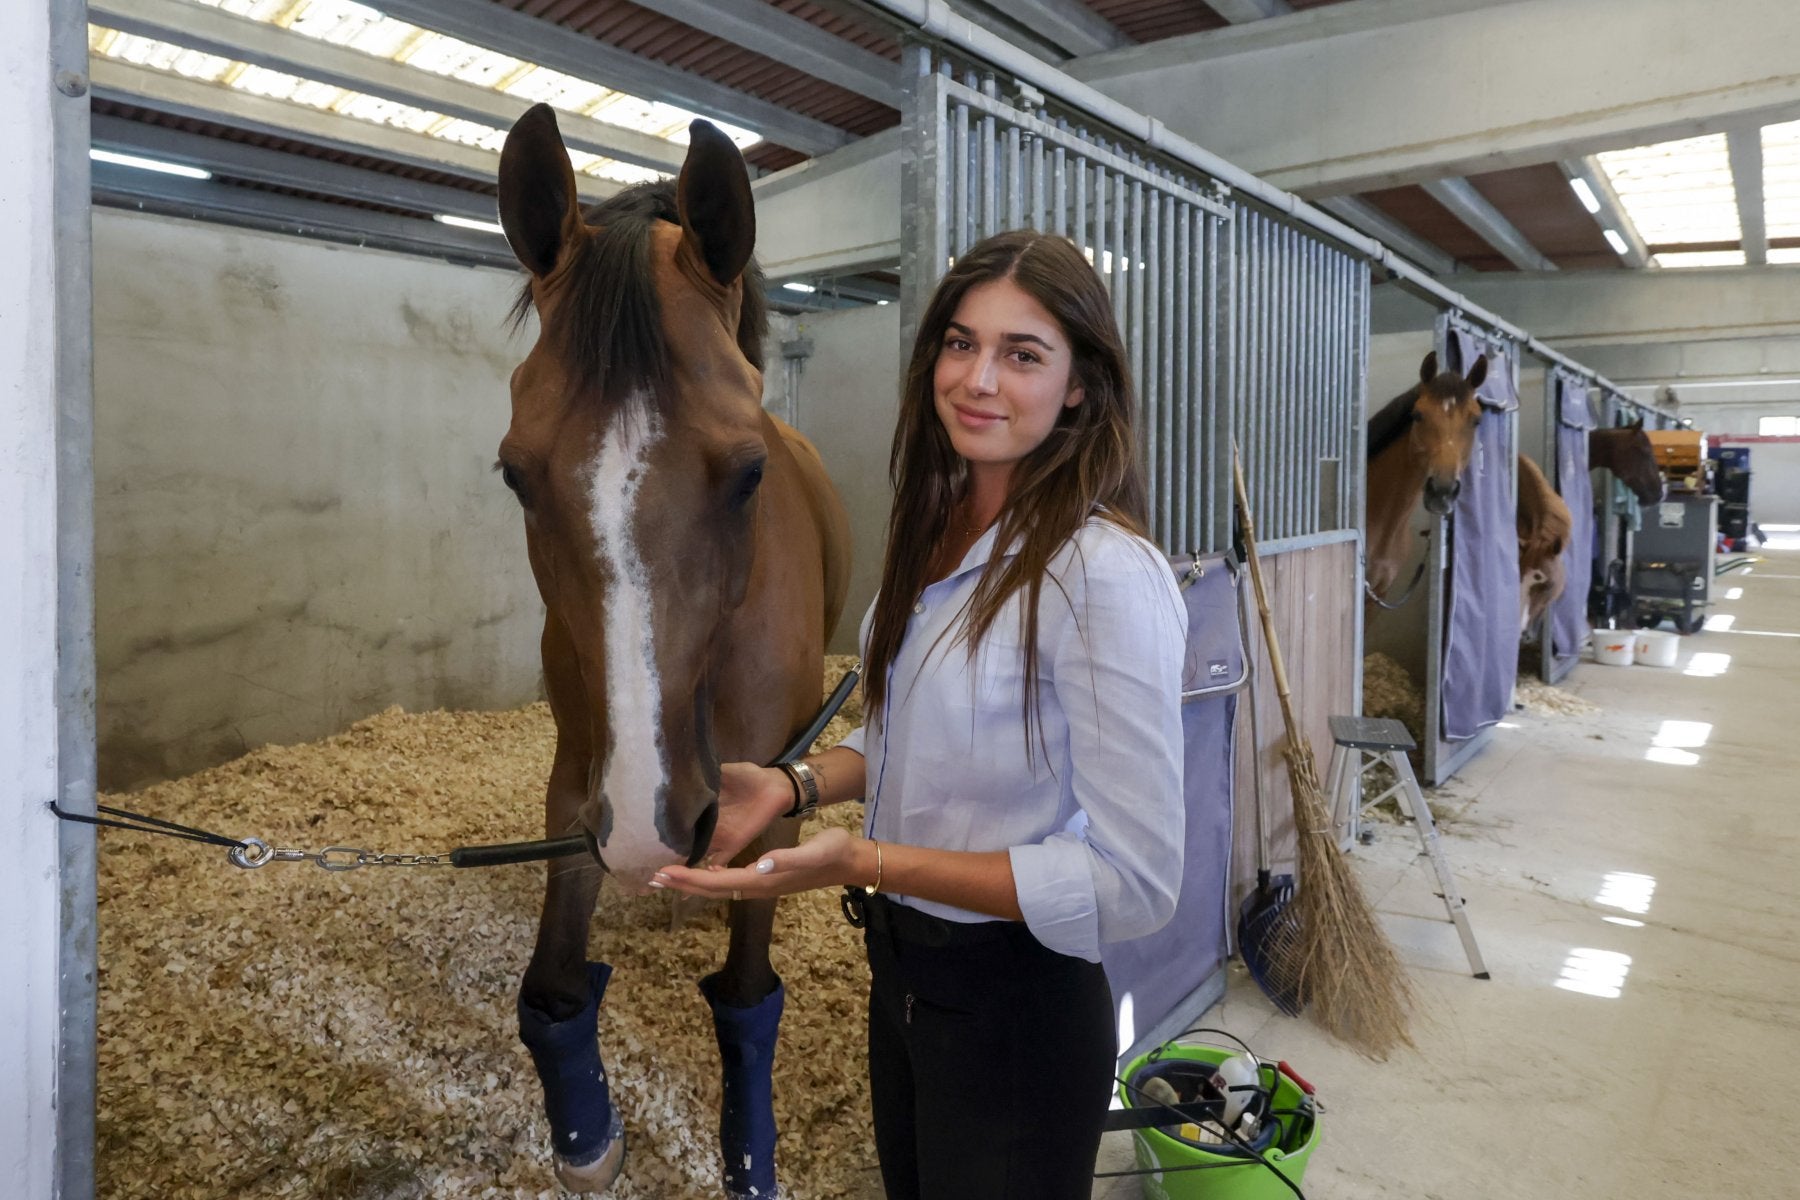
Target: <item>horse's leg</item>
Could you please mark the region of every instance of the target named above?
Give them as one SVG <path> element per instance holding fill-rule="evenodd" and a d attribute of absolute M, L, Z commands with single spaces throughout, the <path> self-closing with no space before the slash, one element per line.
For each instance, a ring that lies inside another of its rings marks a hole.
<path fill-rule="evenodd" d="M 623 1167 L 624 1145 L 622 1123 L 613 1104 L 598 1047 L 597 1015 L 611 967 L 586 961 L 587 932 L 600 889 L 602 870 L 586 855 L 551 861 L 535 948 L 521 985 L 518 1001 L 519 1032 L 531 1055 L 543 1089 L 558 1179 L 572 1192 L 598 1192 L 610 1185 Z M 559 837 L 575 825 L 577 812 L 586 798 L 591 755 L 586 734 L 586 712 L 572 655 L 564 654 L 567 635 L 553 617 L 546 622 L 544 653 L 547 690 L 558 721 L 558 742 L 546 796 L 546 834 Z"/>
<path fill-rule="evenodd" d="M 774 1158 L 776 1135 L 772 1096 L 772 1065 L 785 996 L 784 988 L 770 961 L 769 951 L 776 908 L 775 900 L 734 901 L 730 907 L 730 943 L 723 969 L 701 980 L 700 989 L 711 1009 L 721 1055 L 723 1090 L 719 1132 L 726 1193 L 735 1200 L 746 1197 L 765 1200 L 778 1195 Z M 780 844 L 793 844 L 793 831 L 771 830 L 782 837 Z"/>

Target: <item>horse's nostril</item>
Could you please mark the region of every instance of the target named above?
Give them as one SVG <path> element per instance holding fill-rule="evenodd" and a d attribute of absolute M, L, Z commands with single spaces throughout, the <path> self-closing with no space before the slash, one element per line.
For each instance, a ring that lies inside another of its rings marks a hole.
<path fill-rule="evenodd" d="M 707 805 L 695 822 L 692 847 L 687 863 L 689 867 L 697 866 L 705 857 L 708 851 L 718 816 L 718 804 L 716 800 Z"/>

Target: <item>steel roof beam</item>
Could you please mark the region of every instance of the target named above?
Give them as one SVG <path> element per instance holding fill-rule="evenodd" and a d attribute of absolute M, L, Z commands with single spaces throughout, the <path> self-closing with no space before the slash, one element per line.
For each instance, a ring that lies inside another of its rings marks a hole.
<path fill-rule="evenodd" d="M 1318 201 L 1319 206 L 1434 274 L 1446 276 L 1456 269 L 1456 260 L 1436 246 L 1428 242 L 1370 203 L 1353 197 L 1332 197 Z"/>
<path fill-rule="evenodd" d="M 195 167 L 234 178 L 432 214 L 439 213 L 496 222 L 496 200 L 491 196 L 305 156 L 111 116 L 97 115 L 92 118 L 92 144 L 99 148 Z"/>
<path fill-rule="evenodd" d="M 90 61 L 93 94 L 101 98 L 270 136 L 300 140 L 341 152 L 375 157 L 491 183 L 498 177 L 498 154 L 400 129 L 242 92 L 128 64 L 97 58 Z M 577 175 L 579 194 L 584 202 L 596 202 L 619 192 L 619 185 L 592 177 Z"/>
<path fill-rule="evenodd" d="M 1583 180 L 1601 206 L 1592 216 L 1602 230 L 1612 229 L 1626 242 L 1627 250 L 1619 255 L 1621 260 L 1627 267 L 1642 268 L 1649 264 L 1649 252 L 1643 240 L 1596 157 L 1589 157 L 1565 160 L 1559 164 L 1566 178 Z"/>
<path fill-rule="evenodd" d="M 1445 179 L 1423 183 L 1423 189 L 1521 271 L 1556 272 L 1557 266 L 1533 246 L 1530 241 L 1465 179 Z"/>
<path fill-rule="evenodd" d="M 90 0 L 89 13 L 96 24 L 502 129 L 509 128 L 532 102 L 302 35 L 278 26 L 180 0 Z M 685 155 L 684 148 L 657 137 L 570 113 L 558 112 L 558 123 L 568 147 L 670 174 L 678 173 Z"/>
<path fill-rule="evenodd" d="M 1606 150 L 1800 117 L 1800 80 L 1789 49 L 1800 36 L 1800 6 L 1784 0 L 1589 0 L 1573 5 L 1534 0 L 1357 0 L 1106 53 L 1065 65 L 1065 72 L 1278 187 L 1310 196 L 1344 194 L 1569 159 Z M 1595 63 L 1631 63 L 1632 70 L 1608 72 L 1596 91 Z"/>
<path fill-rule="evenodd" d="M 1001 13 L 1042 39 L 1047 39 L 1065 51 L 1068 56 L 1084 56 L 1112 50 L 1133 44 L 1119 29 L 1078 0 L 1008 0 L 1003 4 L 992 5 Z"/>
<path fill-rule="evenodd" d="M 1742 245 L 1747 265 L 1756 266 L 1767 264 L 1769 247 L 1764 204 L 1764 167 L 1760 127 L 1739 127 L 1727 132 L 1729 162 L 1733 178 L 1740 223 Z"/>
<path fill-rule="evenodd" d="M 1292 14 L 1295 10 L 1284 0 L 1206 0 L 1208 6 L 1231 24 L 1244 24 Z"/>
<path fill-rule="evenodd" d="M 807 154 L 824 153 L 854 140 L 847 132 L 683 70 L 656 63 L 576 31 L 485 0 L 380 0 L 380 8 L 389 16 L 441 34 L 642 97 L 678 105 L 714 119 L 751 128 L 773 142 Z"/>
<path fill-rule="evenodd" d="M 638 5 L 884 105 L 897 108 L 904 102 L 898 77 L 899 65 L 759 0 L 634 0 Z"/>
<path fill-rule="evenodd" d="M 93 164 L 93 195 L 95 203 L 343 242 L 406 253 L 422 254 L 500 268 L 517 266 L 503 236 L 457 228 L 427 219 L 404 217 L 302 198 L 257 191 L 212 181 L 186 179 L 97 162 Z"/>

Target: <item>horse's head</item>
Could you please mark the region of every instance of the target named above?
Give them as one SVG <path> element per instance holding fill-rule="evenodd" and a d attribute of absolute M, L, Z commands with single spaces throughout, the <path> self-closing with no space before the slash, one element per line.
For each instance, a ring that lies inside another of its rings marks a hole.
<path fill-rule="evenodd" d="M 1618 452 L 1614 457 L 1615 472 L 1631 491 L 1641 505 L 1655 504 L 1662 500 L 1665 490 L 1665 480 L 1657 460 L 1656 452 L 1640 417 L 1630 425 L 1620 428 Z"/>
<path fill-rule="evenodd" d="M 1451 513 L 1461 487 L 1461 476 L 1472 456 L 1476 428 L 1483 410 L 1475 391 L 1486 378 L 1487 356 L 1478 357 L 1466 377 L 1450 372 L 1439 372 L 1436 352 L 1431 352 L 1423 359 L 1417 395 L 1411 408 L 1409 437 L 1413 454 L 1427 466 L 1423 500 L 1427 511 L 1439 516 Z"/>
<path fill-rule="evenodd" d="M 752 196 L 741 155 L 714 126 L 696 120 L 679 182 L 633 187 L 584 215 L 578 205 L 575 178 L 551 109 L 540 103 L 508 133 L 499 169 L 499 211 L 508 242 L 530 275 L 518 312 L 536 311 L 540 334 L 511 379 L 512 423 L 500 446 L 498 469 L 522 506 L 531 566 L 547 610 L 544 651 L 547 684 L 559 729 L 559 759 L 567 742 L 586 760 L 586 795 L 580 817 L 607 869 L 632 885 L 675 858 L 698 862 L 709 842 L 716 814 L 718 763 L 712 742 L 709 670 L 717 629 L 745 595 L 752 565 L 753 525 L 765 457 L 760 348 L 764 312 L 750 260 L 755 236 Z"/>

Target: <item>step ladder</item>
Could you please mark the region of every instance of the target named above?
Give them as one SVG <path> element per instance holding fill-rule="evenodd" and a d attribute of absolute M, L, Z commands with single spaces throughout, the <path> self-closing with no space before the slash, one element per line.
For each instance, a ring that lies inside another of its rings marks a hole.
<path fill-rule="evenodd" d="M 1465 907 L 1443 849 L 1431 811 L 1423 796 L 1407 754 L 1416 744 L 1402 723 L 1395 719 L 1333 716 L 1328 719 L 1335 746 L 1328 770 L 1327 792 L 1331 799 L 1334 828 L 1347 830 L 1346 843 L 1362 838 L 1362 816 L 1368 808 L 1393 796 L 1405 818 L 1411 821 L 1435 870 L 1448 917 L 1457 930 L 1475 979 L 1490 979 L 1466 915 Z M 1371 800 L 1360 802 L 1364 772 L 1379 764 L 1386 764 L 1397 778 L 1395 784 Z"/>

